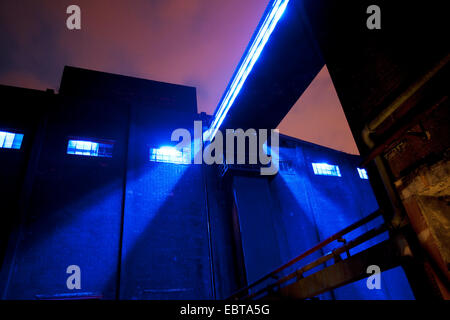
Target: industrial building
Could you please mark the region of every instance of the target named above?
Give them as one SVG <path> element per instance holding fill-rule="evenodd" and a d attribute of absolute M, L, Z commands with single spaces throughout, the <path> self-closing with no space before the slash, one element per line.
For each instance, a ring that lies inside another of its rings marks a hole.
<path fill-rule="evenodd" d="M 208 120 L 207 115 L 197 114 L 195 88 L 162 83 L 70 67 L 65 67 L 58 94 L 1 86 L 2 96 L 15 103 L 14 113 L 3 118 L 2 131 L 24 136 L 18 148 L 8 148 L 6 141 L 2 143 L 2 191 L 2 202 L 12 204 L 14 198 L 25 207 L 9 210 L 12 224 L 12 250 L 3 262 L 6 278 L 3 294 L 5 299 L 26 299 L 88 296 L 110 299 L 201 299 L 226 298 L 242 286 L 253 282 L 334 233 L 376 211 L 378 207 L 367 176 L 361 175 L 358 157 L 285 136 L 280 140 L 280 169 L 276 176 L 253 175 L 238 166 L 231 166 L 186 164 L 171 156 L 154 157 L 156 149 L 173 144 L 170 133 L 177 128 L 193 128 L 193 120 Z M 408 284 L 399 268 L 383 277 L 383 291 L 369 291 L 364 282 L 336 290 L 323 298 L 412 298 Z M 74 291 L 66 287 L 66 268 L 76 264 L 82 271 L 82 288 Z M 35 111 L 32 123 L 20 123 L 24 112 Z M 23 221 L 17 220 L 20 211 L 24 213 Z M 373 243 L 388 237 L 382 234 Z M 332 246 L 323 249 L 331 252 Z"/>
<path fill-rule="evenodd" d="M 360 30 L 358 18 L 350 18 L 343 24 L 338 14 L 358 11 L 367 3 L 354 6 L 327 1 L 272 0 L 267 9 L 213 116 L 197 112 L 195 88 L 65 66 L 58 93 L 0 86 L 0 92 L 7 105 L 0 119 L 0 199 L 3 204 L 1 290 L 3 299 L 260 299 L 391 299 L 448 298 L 448 118 L 448 45 L 428 41 L 427 34 L 439 27 L 432 23 L 421 29 L 401 26 L 388 34 Z M 193 129 L 194 121 L 201 120 L 210 140 L 224 128 L 275 128 L 326 62 L 362 157 L 355 156 L 282 135 L 280 141 L 278 174 L 261 177 L 250 165 L 186 164 L 184 151 L 173 152 L 171 134 L 177 128 Z M 74 265 L 81 269 L 81 289 L 68 288 L 66 268 Z M 381 269 L 381 288 L 369 288 L 366 282 L 368 267 L 375 265 Z M 404 8 L 414 18 L 418 13 L 417 7 Z"/>

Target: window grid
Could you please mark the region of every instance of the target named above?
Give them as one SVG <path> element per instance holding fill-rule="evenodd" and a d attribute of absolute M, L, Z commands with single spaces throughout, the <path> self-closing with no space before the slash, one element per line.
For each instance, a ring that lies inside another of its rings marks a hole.
<path fill-rule="evenodd" d="M 91 141 L 73 140 L 69 140 L 67 150 L 67 154 L 79 155 L 95 157 L 112 157 L 113 143 L 103 143 Z"/>
<path fill-rule="evenodd" d="M 319 175 L 332 176 L 336 176 L 341 177 L 340 168 L 336 165 L 332 165 L 324 163 L 312 163 L 314 174 Z"/>
<path fill-rule="evenodd" d="M 191 155 L 190 148 L 183 148 L 182 150 L 178 150 L 174 147 L 162 147 L 160 148 L 150 148 L 150 156 L 149 160 L 153 162 L 158 162 L 178 164 L 191 164 Z"/>
<path fill-rule="evenodd" d="M 358 168 L 357 167 L 358 173 L 361 179 L 369 179 L 367 173 L 368 172 L 364 169 Z"/>
<path fill-rule="evenodd" d="M 0 131 L 0 148 L 13 149 L 20 149 L 21 147 L 24 135 L 22 134 Z"/>

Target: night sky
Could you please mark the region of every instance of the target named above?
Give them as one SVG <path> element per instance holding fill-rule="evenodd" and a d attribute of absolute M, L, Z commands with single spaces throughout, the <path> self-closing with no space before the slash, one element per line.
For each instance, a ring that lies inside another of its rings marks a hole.
<path fill-rule="evenodd" d="M 199 111 L 213 113 L 269 1 L 264 0 L 71 0 L 0 0 L 0 84 L 4 84 L 37 89 L 58 88 L 64 65 L 68 65 L 166 82 L 195 86 L 197 90 Z M 327 70 L 324 68 L 280 125 L 280 132 L 305 140 L 357 155 L 357 149 Z M 71 31 L 66 28 L 66 7 L 75 3 L 81 7 L 81 30 Z"/>

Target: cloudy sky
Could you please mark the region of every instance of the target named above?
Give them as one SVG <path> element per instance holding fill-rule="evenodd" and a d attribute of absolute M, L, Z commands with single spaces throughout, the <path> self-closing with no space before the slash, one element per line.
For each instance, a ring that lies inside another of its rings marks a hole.
<path fill-rule="evenodd" d="M 213 113 L 269 1 L 264 0 L 71 0 L 0 0 L 0 84 L 4 84 L 39 89 L 58 88 L 64 65 L 68 65 L 166 82 L 195 86 L 197 90 L 199 112 Z M 327 70 L 324 68 L 279 126 L 281 132 L 304 140 L 354 154 L 358 152 Z M 71 31 L 66 28 L 66 7 L 75 3 L 81 7 L 81 30 Z"/>

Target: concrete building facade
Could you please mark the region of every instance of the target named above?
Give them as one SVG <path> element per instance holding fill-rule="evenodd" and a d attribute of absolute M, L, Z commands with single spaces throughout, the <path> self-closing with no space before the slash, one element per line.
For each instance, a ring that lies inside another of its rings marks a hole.
<path fill-rule="evenodd" d="M 359 157 L 284 136 L 280 139 L 280 169 L 277 175 L 268 177 L 251 175 L 239 170 L 230 170 L 223 175 L 221 166 L 174 163 L 158 156 L 155 150 L 171 144 L 171 133 L 178 128 L 193 129 L 194 120 L 201 120 L 208 126 L 209 117 L 197 112 L 195 88 L 69 67 L 65 67 L 58 94 L 3 86 L 0 90 L 10 106 L 0 120 L 0 131 L 24 135 L 19 149 L 0 147 L 0 198 L 3 204 L 2 253 L 1 289 L 3 299 L 101 298 L 106 299 L 224 299 L 242 287 L 253 282 L 338 231 L 377 210 L 378 206 L 369 182 L 358 170 Z M 368 290 L 365 279 L 320 295 L 320 299 L 414 299 L 402 269 L 399 267 L 382 273 L 382 290 Z M 66 269 L 72 265 L 79 266 L 81 271 L 81 289 L 68 289 Z M 363 246 L 351 250 L 352 254 L 389 237 L 384 233 Z M 78 141 L 91 141 L 97 148 L 93 154 L 91 144 L 84 155 Z M 313 164 L 335 166 L 331 174 L 317 169 Z M 351 234 L 356 236 L 369 229 L 364 226 Z M 375 226 L 384 222 L 380 218 L 370 223 Z M 332 245 L 322 249 L 322 254 L 332 250 Z M 316 252 L 306 262 L 318 257 Z"/>

